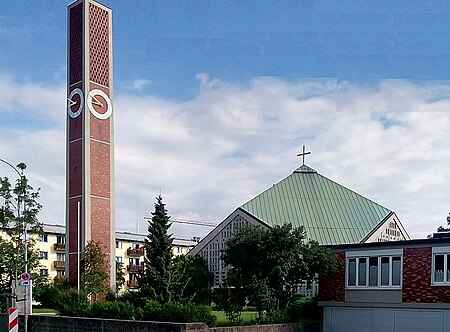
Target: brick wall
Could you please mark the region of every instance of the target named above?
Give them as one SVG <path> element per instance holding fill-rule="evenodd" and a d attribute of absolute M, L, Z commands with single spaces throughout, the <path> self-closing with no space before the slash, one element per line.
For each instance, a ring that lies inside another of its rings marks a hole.
<path fill-rule="evenodd" d="M 403 288 L 402 301 L 408 303 L 431 303 L 450 302 L 450 286 L 431 286 L 432 247 L 423 247 L 421 248 L 405 248 L 403 252 Z"/>
<path fill-rule="evenodd" d="M 337 252 L 336 255 L 338 260 L 339 266 L 335 273 L 329 276 L 325 277 L 321 277 L 319 281 L 319 301 L 345 301 L 345 252 Z"/>

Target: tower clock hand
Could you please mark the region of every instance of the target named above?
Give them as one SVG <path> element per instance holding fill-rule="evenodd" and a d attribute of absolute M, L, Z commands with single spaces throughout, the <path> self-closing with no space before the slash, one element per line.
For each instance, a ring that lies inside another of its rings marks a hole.
<path fill-rule="evenodd" d="M 68 98 L 67 99 L 68 103 L 69 102 L 68 106 L 70 107 L 77 104 L 77 102 L 72 100 Z"/>
<path fill-rule="evenodd" d="M 103 105 L 93 94 L 92 99 L 93 99 L 92 104 L 99 105 L 97 106 L 103 107 Z"/>

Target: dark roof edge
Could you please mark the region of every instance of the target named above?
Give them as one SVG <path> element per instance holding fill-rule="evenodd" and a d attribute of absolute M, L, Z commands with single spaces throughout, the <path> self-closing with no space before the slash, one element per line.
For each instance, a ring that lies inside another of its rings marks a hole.
<path fill-rule="evenodd" d="M 427 238 L 425 239 L 417 239 L 397 241 L 378 242 L 362 243 L 351 244 L 331 245 L 327 245 L 327 247 L 337 252 L 337 251 L 349 249 L 355 249 L 359 248 L 363 249 L 367 248 L 390 247 L 406 247 L 423 245 L 428 244 L 432 245 L 439 244 L 444 244 L 450 246 L 450 238 Z"/>
<path fill-rule="evenodd" d="M 379 228 L 382 225 L 395 213 L 391 210 L 379 223 L 372 228 L 372 230 L 358 243 L 365 243 L 365 241 L 371 237 Z"/>

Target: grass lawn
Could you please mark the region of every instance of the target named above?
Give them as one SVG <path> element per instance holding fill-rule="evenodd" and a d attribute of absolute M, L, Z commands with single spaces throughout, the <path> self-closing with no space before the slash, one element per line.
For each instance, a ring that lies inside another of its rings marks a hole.
<path fill-rule="evenodd" d="M 225 313 L 222 311 L 213 311 L 213 313 L 217 318 L 217 326 L 220 327 L 231 326 L 231 324 L 226 317 Z M 251 325 L 252 321 L 257 316 L 257 312 L 255 311 L 243 311 L 241 314 L 242 324 L 245 325 Z"/>
<path fill-rule="evenodd" d="M 53 314 L 57 312 L 53 309 L 49 308 L 36 307 L 33 307 L 32 310 L 33 313 L 36 313 L 40 314 L 49 313 Z"/>

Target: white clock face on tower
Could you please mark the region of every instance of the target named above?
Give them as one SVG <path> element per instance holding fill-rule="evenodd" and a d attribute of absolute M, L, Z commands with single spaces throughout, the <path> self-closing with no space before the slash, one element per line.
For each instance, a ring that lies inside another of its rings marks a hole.
<path fill-rule="evenodd" d="M 83 109 L 84 103 L 84 96 L 83 91 L 79 88 L 74 88 L 70 93 L 67 99 L 67 108 L 68 114 L 71 118 L 75 118 L 79 116 L 81 113 Z"/>
<path fill-rule="evenodd" d="M 97 118 L 101 120 L 106 120 L 111 116 L 112 112 L 112 104 L 110 99 L 107 94 L 103 91 L 99 89 L 94 89 L 89 91 L 87 98 L 87 105 L 91 113 Z"/>

